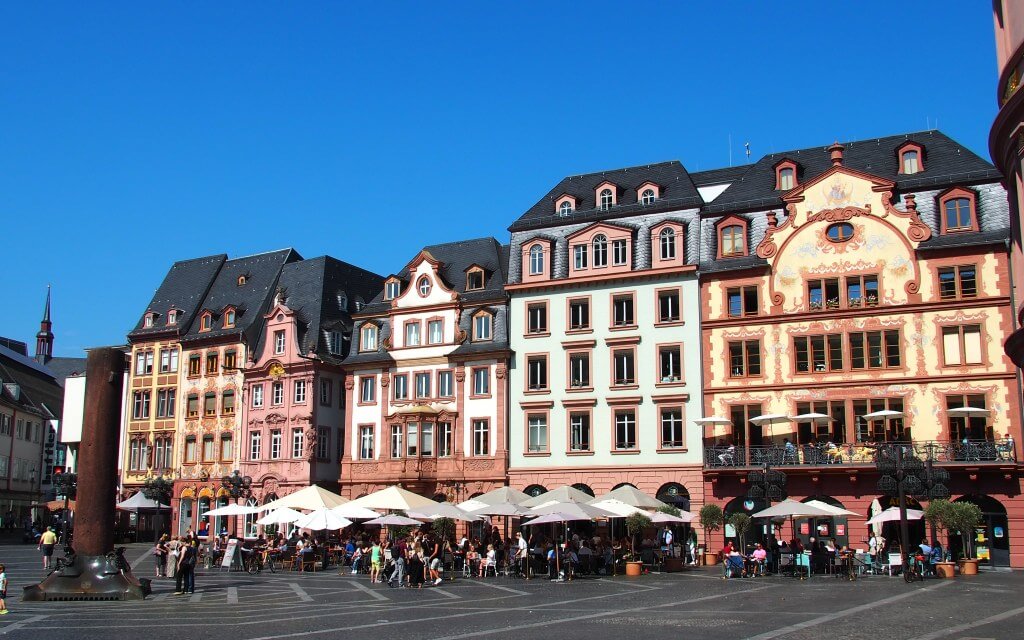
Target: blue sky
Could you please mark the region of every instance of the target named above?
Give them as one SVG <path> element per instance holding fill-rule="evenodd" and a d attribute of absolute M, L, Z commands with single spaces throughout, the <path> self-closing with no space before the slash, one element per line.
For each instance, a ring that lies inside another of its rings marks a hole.
<path fill-rule="evenodd" d="M 33 343 L 47 283 L 52 283 L 57 355 L 80 355 L 82 347 L 122 343 L 173 260 L 223 252 L 233 256 L 290 246 L 308 258 L 326 253 L 384 274 L 396 271 L 425 244 L 489 235 L 508 240 L 507 226 L 565 175 L 679 158 L 690 171 L 728 166 L 731 134 L 733 163 L 744 163 L 743 143 L 749 141 L 754 154 L 925 129 L 934 124 L 987 159 L 987 132 L 996 111 L 993 23 L 987 3 L 957 1 L 832 3 L 663 2 L 169 3 L 4 3 L 0 8 L 0 203 L 5 293 L 0 334 Z"/>

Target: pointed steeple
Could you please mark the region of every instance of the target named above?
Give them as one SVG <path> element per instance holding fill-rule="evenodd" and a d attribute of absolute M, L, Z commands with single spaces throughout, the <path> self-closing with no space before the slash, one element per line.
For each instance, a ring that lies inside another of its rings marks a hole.
<path fill-rule="evenodd" d="M 43 317 L 40 323 L 40 329 L 37 335 L 37 341 L 35 355 L 35 359 L 41 364 L 46 364 L 52 357 L 52 352 L 54 337 L 52 332 L 51 311 L 51 299 L 50 286 L 48 285 L 45 305 Z"/>

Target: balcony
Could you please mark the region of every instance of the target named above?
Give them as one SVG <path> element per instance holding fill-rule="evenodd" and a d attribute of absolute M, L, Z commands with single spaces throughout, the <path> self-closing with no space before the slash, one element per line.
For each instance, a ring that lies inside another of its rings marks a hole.
<path fill-rule="evenodd" d="M 775 445 L 742 447 L 706 446 L 704 452 L 704 467 L 708 469 L 755 468 L 768 464 L 774 467 L 828 467 L 840 465 L 874 467 L 878 461 L 891 457 L 895 460 L 895 447 L 903 448 L 905 456 L 938 464 L 954 464 L 965 465 L 1003 463 L 1016 463 L 1015 448 L 1011 440 L 972 440 L 968 441 L 920 441 L 901 443 L 883 443 L 877 444 L 855 443 L 830 445 L 822 444 L 810 444 L 798 446 Z"/>

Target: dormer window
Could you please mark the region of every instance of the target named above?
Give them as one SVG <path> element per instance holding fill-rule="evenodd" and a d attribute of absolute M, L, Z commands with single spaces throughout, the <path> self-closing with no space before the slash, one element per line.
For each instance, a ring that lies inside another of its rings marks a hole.
<path fill-rule="evenodd" d="M 555 200 L 555 211 L 557 215 L 564 217 L 572 213 L 576 207 L 576 200 L 574 197 L 564 193 Z"/>
<path fill-rule="evenodd" d="M 655 193 L 653 189 L 647 189 L 642 192 L 640 199 L 641 204 L 645 205 L 649 205 L 653 203 L 656 199 Z"/>
<path fill-rule="evenodd" d="M 614 205 L 614 194 L 611 188 L 605 188 L 599 192 L 598 199 L 599 205 L 599 209 L 603 211 L 609 210 Z"/>
<path fill-rule="evenodd" d="M 660 187 L 652 182 L 648 181 L 640 185 L 637 190 L 638 200 L 642 205 L 652 205 L 660 196 Z"/>
<path fill-rule="evenodd" d="M 659 254 L 661 260 L 674 260 L 676 256 L 676 234 L 674 228 L 668 227 L 659 232 Z"/>
<path fill-rule="evenodd" d="M 172 326 L 177 324 L 178 316 L 178 311 L 173 309 L 168 312 L 167 319 L 167 325 Z"/>
<path fill-rule="evenodd" d="M 484 289 L 484 273 L 482 269 L 474 268 L 467 272 L 466 291 L 472 291 Z"/>
<path fill-rule="evenodd" d="M 147 313 L 144 317 L 144 328 L 150 328 L 154 326 L 155 318 L 155 314 L 151 313 Z"/>
<path fill-rule="evenodd" d="M 480 312 L 474 316 L 472 325 L 473 329 L 473 333 L 472 337 L 473 341 L 488 341 L 492 339 L 492 314 L 485 312 Z"/>
<path fill-rule="evenodd" d="M 939 199 L 940 204 L 942 233 L 953 233 L 979 230 L 976 208 L 976 195 L 971 191 L 961 188 L 954 188 L 941 195 Z"/>
<path fill-rule="evenodd" d="M 375 351 L 377 348 L 377 337 L 378 333 L 376 325 L 369 324 L 362 327 L 360 331 L 360 351 Z"/>
<path fill-rule="evenodd" d="M 431 282 L 429 277 L 425 276 L 421 276 L 417 283 L 417 288 L 418 292 L 421 297 L 427 297 L 430 293 L 432 286 Z"/>
<path fill-rule="evenodd" d="M 906 142 L 898 148 L 899 168 L 899 173 L 909 175 L 918 173 L 924 171 L 923 158 L 923 148 L 918 144 L 911 142 Z"/>
<path fill-rule="evenodd" d="M 247 274 L 243 274 L 237 277 L 237 285 L 240 286 L 247 284 L 248 280 L 248 276 Z"/>
<path fill-rule="evenodd" d="M 234 308 L 229 308 L 224 311 L 223 328 L 231 328 L 235 326 L 236 316 L 236 312 Z"/>
<path fill-rule="evenodd" d="M 573 206 L 571 201 L 567 200 L 562 201 L 558 208 L 558 214 L 561 216 L 566 216 L 570 215 L 573 211 Z"/>
<path fill-rule="evenodd" d="M 719 257 L 734 257 L 747 255 L 746 237 L 747 227 L 747 222 L 740 218 L 732 216 L 721 222 L 718 228 L 719 240 Z"/>
<path fill-rule="evenodd" d="M 400 295 L 400 282 L 396 279 L 391 279 L 386 282 L 384 300 L 392 300 L 396 298 Z"/>
<path fill-rule="evenodd" d="M 783 160 L 776 165 L 776 185 L 775 189 L 779 191 L 788 191 L 798 186 L 797 179 L 797 168 L 795 163 L 789 160 Z"/>
<path fill-rule="evenodd" d="M 208 312 L 204 312 L 201 316 L 200 321 L 200 331 L 203 332 L 210 331 L 212 328 L 212 314 Z"/>
<path fill-rule="evenodd" d="M 337 293 L 337 298 L 339 309 L 343 311 L 347 310 L 348 306 L 348 300 L 347 295 L 344 291 Z"/>
<path fill-rule="evenodd" d="M 607 240 L 606 236 L 602 234 L 595 235 L 592 242 L 593 246 L 593 261 L 594 267 L 603 267 L 607 266 L 607 259 L 608 255 L 607 244 Z"/>
<path fill-rule="evenodd" d="M 545 268 L 543 248 L 541 244 L 534 244 L 529 251 L 530 275 L 543 275 Z"/>

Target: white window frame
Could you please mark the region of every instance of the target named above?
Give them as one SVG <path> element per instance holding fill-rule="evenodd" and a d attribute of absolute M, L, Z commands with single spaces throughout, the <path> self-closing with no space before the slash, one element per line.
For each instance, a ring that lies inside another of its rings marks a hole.
<path fill-rule="evenodd" d="M 300 459 L 304 457 L 305 435 L 303 428 L 292 428 L 292 459 Z"/>
<path fill-rule="evenodd" d="M 365 425 L 360 427 L 360 438 L 359 453 L 360 459 L 366 460 L 374 458 L 374 426 Z"/>
<path fill-rule="evenodd" d="M 284 354 L 286 346 L 285 337 L 286 332 L 283 330 L 274 331 L 274 354 L 277 355 Z"/>
<path fill-rule="evenodd" d="M 272 382 L 271 393 L 271 406 L 279 406 L 284 404 L 284 384 L 280 381 Z"/>
<path fill-rule="evenodd" d="M 592 238 L 593 254 L 593 265 L 596 269 L 608 266 L 608 242 L 607 237 L 603 234 L 597 234 Z"/>
<path fill-rule="evenodd" d="M 428 344 L 434 345 L 443 343 L 443 320 L 429 320 L 427 323 L 427 340 Z"/>
<path fill-rule="evenodd" d="M 275 429 L 270 431 L 270 459 L 276 460 L 281 458 L 283 442 L 283 434 L 281 429 Z"/>
<path fill-rule="evenodd" d="M 305 404 L 307 393 L 307 387 L 305 379 L 294 380 L 293 404 Z"/>
<path fill-rule="evenodd" d="M 439 371 L 438 376 L 438 398 L 449 398 L 454 397 L 453 378 L 453 372 L 449 369 L 444 369 Z"/>
<path fill-rule="evenodd" d="M 482 420 L 478 419 L 472 421 L 473 453 L 474 456 L 490 456 L 490 424 L 488 420 Z"/>
<path fill-rule="evenodd" d="M 545 263 L 543 246 L 539 244 L 534 244 L 530 249 L 529 253 L 530 267 L 530 275 L 541 275 L 544 273 Z"/>
<path fill-rule="evenodd" d="M 261 383 L 252 385 L 252 408 L 262 408 L 264 404 L 264 385 Z"/>

